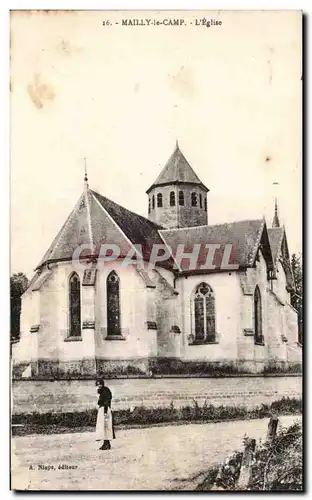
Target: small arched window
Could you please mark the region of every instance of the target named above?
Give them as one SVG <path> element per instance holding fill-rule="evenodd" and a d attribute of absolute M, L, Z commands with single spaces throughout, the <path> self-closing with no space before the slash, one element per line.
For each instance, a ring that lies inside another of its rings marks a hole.
<path fill-rule="evenodd" d="M 184 193 L 183 191 L 179 191 L 179 204 L 180 206 L 184 206 Z"/>
<path fill-rule="evenodd" d="M 176 192 L 172 191 L 170 193 L 170 206 L 175 206 L 175 193 Z"/>
<path fill-rule="evenodd" d="M 79 277 L 76 273 L 72 273 L 69 280 L 69 336 L 81 336 L 81 296 L 80 281 Z"/>
<path fill-rule="evenodd" d="M 148 205 L 148 213 L 152 212 L 151 211 L 151 201 L 149 198 Z"/>
<path fill-rule="evenodd" d="M 201 209 L 202 207 L 202 194 L 199 194 L 199 203 Z"/>
<path fill-rule="evenodd" d="M 155 207 L 155 197 L 153 194 L 152 199 L 152 209 L 156 208 Z"/>
<path fill-rule="evenodd" d="M 258 286 L 256 286 L 254 294 L 254 338 L 255 344 L 264 344 L 264 339 L 262 333 L 262 314 L 261 295 L 260 290 Z"/>
<path fill-rule="evenodd" d="M 194 207 L 198 206 L 197 205 L 197 193 L 194 193 L 194 191 L 191 195 L 191 205 Z"/>
<path fill-rule="evenodd" d="M 163 194 L 159 193 L 157 195 L 157 207 L 161 207 L 163 206 L 162 199 L 162 195 Z"/>
<path fill-rule="evenodd" d="M 195 343 L 214 343 L 216 340 L 216 334 L 215 299 L 214 292 L 210 286 L 206 283 L 202 283 L 196 287 L 192 305 L 194 314 L 194 323 Z"/>
<path fill-rule="evenodd" d="M 204 209 L 207 213 L 207 200 L 205 197 L 204 202 Z"/>
<path fill-rule="evenodd" d="M 107 300 L 107 332 L 108 336 L 112 336 L 121 335 L 120 312 L 120 299 L 119 282 L 119 278 L 116 272 L 114 270 L 108 275 L 106 284 Z"/>

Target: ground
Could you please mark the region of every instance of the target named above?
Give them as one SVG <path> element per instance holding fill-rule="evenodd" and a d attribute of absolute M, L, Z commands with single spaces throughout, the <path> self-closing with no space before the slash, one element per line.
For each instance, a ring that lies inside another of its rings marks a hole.
<path fill-rule="evenodd" d="M 268 418 L 260 420 L 225 422 L 204 424 L 172 425 L 139 429 L 118 430 L 110 451 L 98 451 L 99 444 L 94 441 L 95 434 L 91 432 L 56 435 L 35 435 L 12 438 L 12 489 L 45 490 L 190 490 L 195 488 L 208 468 L 221 462 L 231 452 L 242 448 L 242 438 L 246 434 L 257 439 L 266 437 Z M 286 416 L 280 419 L 282 425 L 288 426 L 301 417 Z M 60 465 L 77 466 L 77 470 L 59 469 Z M 52 466 L 52 470 L 39 470 L 39 465 Z"/>

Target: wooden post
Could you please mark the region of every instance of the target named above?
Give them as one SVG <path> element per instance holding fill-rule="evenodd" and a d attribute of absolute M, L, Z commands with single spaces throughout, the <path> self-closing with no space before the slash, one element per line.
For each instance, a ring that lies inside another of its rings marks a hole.
<path fill-rule="evenodd" d="M 272 416 L 269 421 L 267 435 L 267 441 L 271 442 L 274 441 L 275 438 L 277 433 L 277 429 L 279 421 L 277 417 Z"/>
<path fill-rule="evenodd" d="M 238 481 L 238 488 L 241 490 L 246 490 L 250 481 L 252 468 L 251 468 L 255 450 L 256 444 L 256 440 L 248 438 L 245 441 L 245 447 L 242 460 L 242 464 Z"/>

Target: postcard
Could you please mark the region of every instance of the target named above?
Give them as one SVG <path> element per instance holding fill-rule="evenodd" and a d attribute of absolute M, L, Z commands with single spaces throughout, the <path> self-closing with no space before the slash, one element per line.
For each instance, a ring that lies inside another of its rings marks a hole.
<path fill-rule="evenodd" d="M 302 44 L 303 16 L 301 11 L 133 11 L 50 11 L 14 10 L 10 12 L 10 103 L 11 321 L 10 330 L 11 405 L 11 490 L 46 491 L 303 491 L 302 436 L 302 351 L 303 347 L 302 272 Z"/>

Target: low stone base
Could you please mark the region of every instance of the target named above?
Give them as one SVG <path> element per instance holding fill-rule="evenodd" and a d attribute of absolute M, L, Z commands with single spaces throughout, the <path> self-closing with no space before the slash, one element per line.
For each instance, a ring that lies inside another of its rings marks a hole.
<path fill-rule="evenodd" d="M 286 373 L 290 372 L 295 373 L 302 373 L 302 363 L 291 361 L 286 361 L 272 360 L 267 363 L 266 363 L 264 371 L 267 373 Z"/>
<path fill-rule="evenodd" d="M 156 375 L 222 375 L 227 376 L 225 375 L 237 374 L 247 372 L 236 361 L 186 361 L 175 358 L 159 357 L 148 360 L 151 372 Z"/>
<path fill-rule="evenodd" d="M 291 373 L 301 373 L 301 365 L 298 363 L 294 363 L 282 361 L 273 361 L 266 363 L 262 361 L 247 360 L 233 361 L 185 361 L 176 358 L 158 357 L 151 358 L 113 359 L 99 359 L 85 358 L 81 360 L 69 361 L 41 360 L 31 363 L 31 378 L 60 379 L 72 378 L 70 379 L 105 377 L 112 378 L 138 376 L 150 377 L 155 376 L 213 376 L 225 376 L 250 374 Z M 31 362 L 25 362 L 17 365 L 13 366 L 13 378 L 16 379 L 22 378 L 22 374 Z"/>
<path fill-rule="evenodd" d="M 96 376 L 96 363 L 94 358 L 83 358 L 82 360 L 68 361 L 59 361 L 59 372 L 60 376 L 70 376 L 75 377 L 79 376 L 94 377 Z"/>
<path fill-rule="evenodd" d="M 132 359 L 96 359 L 96 370 L 97 376 L 106 376 L 115 377 L 127 375 L 150 375 L 150 369 L 149 362 L 148 358 L 134 358 Z"/>
<path fill-rule="evenodd" d="M 41 359 L 32 363 L 28 362 L 20 363 L 13 366 L 13 378 L 18 379 L 22 378 L 22 374 L 31 363 L 31 378 L 46 379 L 64 379 L 95 378 L 100 376 L 114 378 L 121 376 L 128 376 L 142 375 L 147 376 L 150 374 L 149 367 L 149 362 L 148 358 L 122 359 L 118 360 L 104 359 L 85 358 L 81 360 L 64 361 Z"/>
<path fill-rule="evenodd" d="M 259 361 L 253 360 L 240 360 L 236 362 L 240 372 L 255 374 L 259 374 L 263 373 L 265 368 L 265 364 L 263 360 L 257 360 Z"/>
<path fill-rule="evenodd" d="M 56 360 L 40 359 L 36 362 L 22 362 L 13 366 L 13 378 L 22 378 L 22 374 L 29 365 L 31 365 L 31 377 L 33 378 L 60 379 L 70 377 L 74 378 L 85 377 L 96 377 L 96 364 L 94 359 L 85 358 L 81 360 L 69 361 L 60 361 Z"/>
<path fill-rule="evenodd" d="M 23 362 L 21 363 L 15 364 L 13 365 L 12 372 L 13 378 L 18 379 L 22 378 L 22 375 L 23 373 L 30 364 L 30 362 Z"/>

